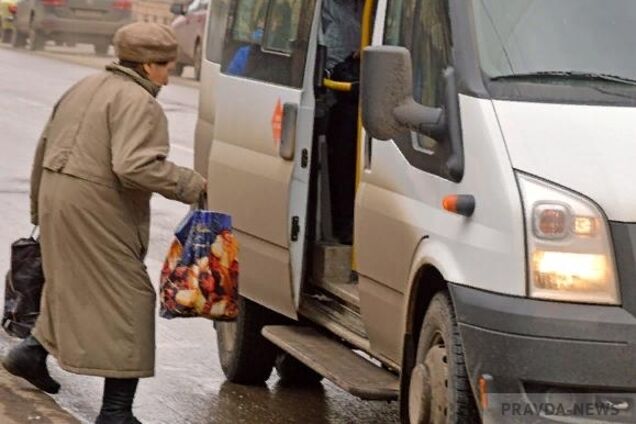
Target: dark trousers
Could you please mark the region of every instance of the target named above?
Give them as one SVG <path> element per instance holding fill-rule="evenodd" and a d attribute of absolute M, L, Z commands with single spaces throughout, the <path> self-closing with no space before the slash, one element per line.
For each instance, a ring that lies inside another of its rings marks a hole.
<path fill-rule="evenodd" d="M 332 221 L 335 237 L 341 242 L 347 244 L 352 243 L 355 193 L 355 188 L 357 153 L 357 131 L 358 109 L 357 102 L 354 96 L 347 97 L 341 96 L 331 108 L 329 114 L 329 121 L 327 131 L 328 157 L 329 165 Z"/>

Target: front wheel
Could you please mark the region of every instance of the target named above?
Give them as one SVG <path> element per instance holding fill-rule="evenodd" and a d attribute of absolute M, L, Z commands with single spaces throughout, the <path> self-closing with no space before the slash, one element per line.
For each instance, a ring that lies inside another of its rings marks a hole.
<path fill-rule="evenodd" d="M 16 28 L 14 28 L 12 32 L 12 39 L 11 41 L 12 47 L 17 48 L 22 48 L 26 46 L 27 40 L 27 36 Z"/>
<path fill-rule="evenodd" d="M 32 26 L 29 32 L 29 49 L 33 51 L 38 51 L 44 49 L 45 43 L 46 41 L 43 34 L 38 30 Z"/>
<path fill-rule="evenodd" d="M 447 293 L 441 292 L 433 297 L 425 316 L 418 343 L 415 365 L 412 371 L 408 391 L 408 418 L 410 424 L 457 424 L 480 423 L 479 414 L 473 396 L 466 370 L 461 340 L 452 303 Z"/>
<path fill-rule="evenodd" d="M 233 383 L 253 385 L 263 384 L 269 377 L 272 371 L 276 357 L 277 349 L 274 345 L 262 336 L 261 331 L 264 325 L 276 323 L 277 315 L 264 307 L 241 296 L 239 300 L 239 315 L 234 322 L 216 322 L 218 352 L 221 367 L 227 379 Z"/>
<path fill-rule="evenodd" d="M 199 81 L 201 77 L 202 61 L 202 43 L 198 41 L 197 42 L 196 46 L 195 44 L 194 55 L 194 70 L 195 78 L 198 82 Z"/>
<path fill-rule="evenodd" d="M 2 43 L 10 43 L 12 38 L 12 30 L 10 29 L 4 28 L 6 29 L 2 29 Z"/>
<path fill-rule="evenodd" d="M 110 40 L 106 39 L 98 42 L 95 42 L 93 46 L 94 46 L 94 50 L 96 55 L 101 56 L 107 56 L 110 45 Z"/>

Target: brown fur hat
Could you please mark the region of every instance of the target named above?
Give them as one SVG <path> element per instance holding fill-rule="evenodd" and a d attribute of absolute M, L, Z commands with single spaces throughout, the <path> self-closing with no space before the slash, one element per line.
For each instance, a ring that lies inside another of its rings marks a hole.
<path fill-rule="evenodd" d="M 114 35 L 113 42 L 117 56 L 121 60 L 139 63 L 147 63 L 168 62 L 176 60 L 177 54 L 177 42 L 175 34 L 172 28 L 166 25 L 154 23 L 141 22 L 137 22 L 125 26 L 119 29 Z"/>

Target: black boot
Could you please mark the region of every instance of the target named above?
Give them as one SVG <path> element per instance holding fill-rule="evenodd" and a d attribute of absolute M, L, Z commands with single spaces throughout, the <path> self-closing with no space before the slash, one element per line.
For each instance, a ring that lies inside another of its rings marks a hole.
<path fill-rule="evenodd" d="M 54 394 L 58 393 L 61 385 L 51 377 L 47 369 L 46 360 L 48 353 L 44 347 L 31 335 L 12 348 L 4 358 L 2 362 L 3 367 L 10 373 L 14 375 L 25 379 L 38 388 L 48 393 Z"/>
<path fill-rule="evenodd" d="M 102 407 L 99 415 L 96 420 L 96 424 L 142 424 L 132 415 L 132 407 L 138 382 L 138 379 L 124 379 L 106 378 L 105 381 Z"/>

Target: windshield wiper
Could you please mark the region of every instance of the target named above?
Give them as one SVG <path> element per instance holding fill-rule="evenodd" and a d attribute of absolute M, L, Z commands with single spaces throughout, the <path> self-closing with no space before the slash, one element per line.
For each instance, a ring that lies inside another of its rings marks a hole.
<path fill-rule="evenodd" d="M 575 71 L 543 71 L 539 72 L 522 73 L 496 76 L 490 79 L 495 81 L 500 80 L 525 79 L 552 79 L 556 78 L 563 79 L 600 80 L 636 86 L 636 79 L 632 79 L 625 77 L 601 73 L 594 73 Z"/>

